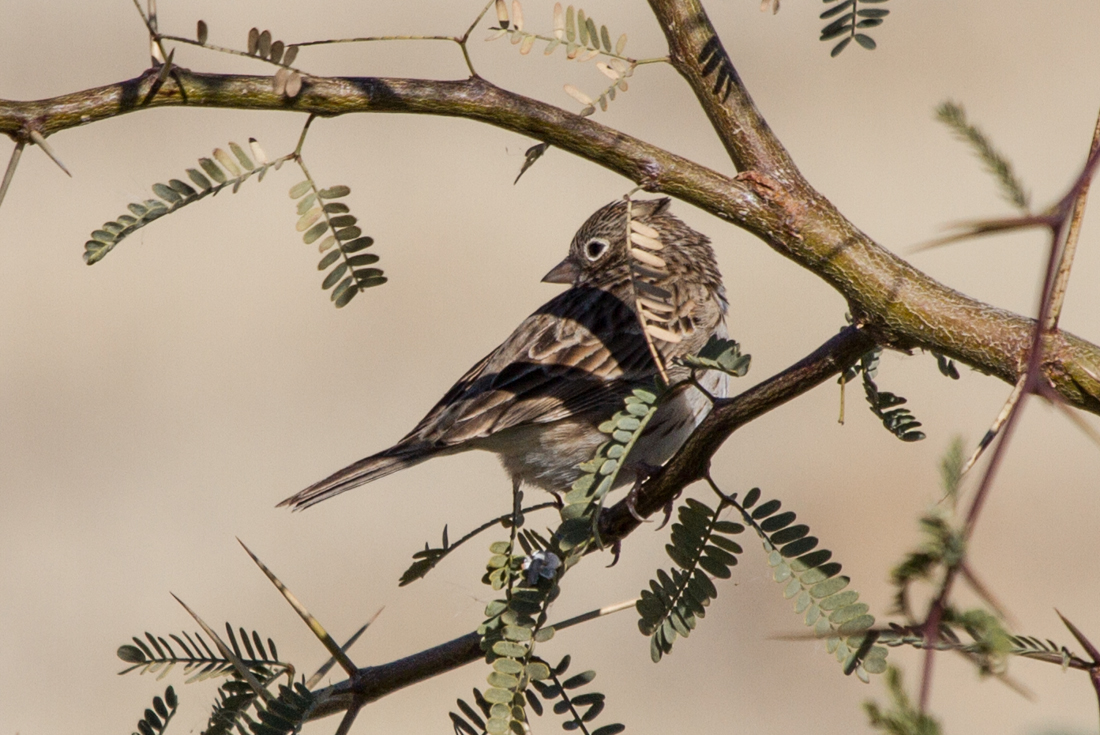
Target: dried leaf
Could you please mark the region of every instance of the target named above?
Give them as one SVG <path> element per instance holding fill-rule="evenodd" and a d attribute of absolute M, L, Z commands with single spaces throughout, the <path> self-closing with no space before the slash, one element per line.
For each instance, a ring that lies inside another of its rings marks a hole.
<path fill-rule="evenodd" d="M 213 152 L 214 157 L 230 174 L 234 178 L 239 177 L 242 173 L 242 171 L 232 156 L 221 148 L 216 148 Z"/>
<path fill-rule="evenodd" d="M 647 333 L 653 337 L 673 344 L 677 344 L 682 341 L 681 336 L 676 334 L 656 325 L 651 324 L 647 324 L 645 328 Z"/>
<path fill-rule="evenodd" d="M 512 5 L 512 21 L 516 30 L 522 31 L 524 26 L 524 22 L 521 4 L 520 4 L 519 0 L 513 0 Z"/>
<path fill-rule="evenodd" d="M 633 231 L 651 239 L 659 240 L 660 238 L 659 232 L 654 228 L 636 219 L 631 219 L 630 226 Z"/>
<path fill-rule="evenodd" d="M 566 84 L 563 88 L 565 92 L 583 105 L 591 106 L 593 104 L 593 100 L 586 94 L 571 84 Z"/>
<path fill-rule="evenodd" d="M 629 250 L 633 258 L 638 261 L 649 266 L 663 270 L 667 267 L 667 263 L 661 258 L 645 250 L 633 247 Z"/>
<path fill-rule="evenodd" d="M 641 296 L 637 296 L 637 302 L 644 307 L 653 311 L 667 314 L 673 312 L 675 308 L 670 305 Z"/>
<path fill-rule="evenodd" d="M 266 165 L 268 162 L 268 158 L 258 142 L 255 138 L 249 138 L 249 145 L 253 155 L 261 165 Z"/>
<path fill-rule="evenodd" d="M 664 244 L 659 239 L 655 239 L 642 234 L 639 232 L 632 232 L 630 238 L 632 243 L 648 249 L 649 250 L 660 250 L 664 248 Z"/>

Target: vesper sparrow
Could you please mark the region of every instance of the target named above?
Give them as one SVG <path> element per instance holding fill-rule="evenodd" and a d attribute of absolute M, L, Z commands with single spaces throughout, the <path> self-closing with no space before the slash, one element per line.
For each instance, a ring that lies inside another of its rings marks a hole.
<path fill-rule="evenodd" d="M 622 407 L 624 397 L 639 386 L 651 386 L 660 373 L 650 348 L 660 352 L 670 386 L 687 377 L 687 369 L 673 363 L 674 358 L 697 353 L 713 334 L 724 338 L 727 301 L 709 240 L 668 212 L 669 198 L 645 201 L 616 201 L 601 208 L 585 222 L 573 239 L 568 256 L 542 280 L 568 285 L 572 287 L 535 311 L 503 343 L 469 370 L 407 435 L 391 447 L 340 470 L 280 503 L 299 509 L 436 456 L 477 449 L 495 452 L 516 485 L 523 482 L 556 492 L 567 491 L 580 474 L 577 465 L 591 458 L 606 437 L 597 427 Z M 670 458 L 710 409 L 710 401 L 695 388 L 681 382 L 677 392 L 663 403 L 621 468 L 616 484 L 624 484 Z M 726 395 L 727 377 L 709 370 L 701 381 L 711 395 Z M 649 342 L 645 339 L 639 315 L 645 319 Z"/>

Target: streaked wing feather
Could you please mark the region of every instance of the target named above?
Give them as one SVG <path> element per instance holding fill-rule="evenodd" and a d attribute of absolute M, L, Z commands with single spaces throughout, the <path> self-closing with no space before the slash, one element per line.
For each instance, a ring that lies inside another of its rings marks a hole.
<path fill-rule="evenodd" d="M 653 365 L 633 312 L 618 299 L 605 291 L 581 288 L 564 292 L 526 319 L 498 348 L 468 371 L 401 442 L 449 446 L 490 435 L 516 426 L 557 421 L 579 413 L 614 410 L 627 388 L 653 375 Z"/>

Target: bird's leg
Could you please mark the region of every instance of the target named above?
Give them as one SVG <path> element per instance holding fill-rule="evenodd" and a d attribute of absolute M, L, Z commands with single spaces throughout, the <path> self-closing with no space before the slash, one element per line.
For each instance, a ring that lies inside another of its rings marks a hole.
<path fill-rule="evenodd" d="M 523 525 L 524 520 L 522 512 L 522 506 L 523 494 L 521 490 L 521 480 L 518 478 L 513 478 L 512 483 L 513 502 L 512 517 L 512 521 L 513 529 L 517 529 Z"/>
<path fill-rule="evenodd" d="M 554 505 L 560 512 L 565 506 L 563 494 L 555 490 L 546 490 L 552 496 Z"/>

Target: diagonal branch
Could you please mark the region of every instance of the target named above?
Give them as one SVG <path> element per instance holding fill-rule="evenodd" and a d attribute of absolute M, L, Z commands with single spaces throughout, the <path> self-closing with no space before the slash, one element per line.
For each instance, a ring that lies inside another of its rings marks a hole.
<path fill-rule="evenodd" d="M 757 108 L 739 76 L 699 0 L 650 0 L 649 4 L 668 41 L 670 62 L 689 84 L 738 171 L 754 170 L 765 173 L 771 178 L 789 185 L 796 183 L 806 185 L 796 166 Z"/>
<path fill-rule="evenodd" d="M 732 398 L 716 401 L 715 407 L 673 459 L 647 481 L 631 501 L 623 500 L 602 513 L 599 532 L 603 539 L 612 542 L 625 538 L 640 525 L 639 516 L 651 515 L 676 498 L 687 485 L 705 476 L 712 456 L 735 430 L 774 408 L 810 390 L 843 370 L 874 344 L 873 338 L 864 330 L 850 326 L 825 343 L 813 353 L 786 370 Z M 309 719 L 323 717 L 377 700 L 397 690 L 483 658 L 479 635 L 475 632 L 390 663 L 361 669 L 348 679 L 316 692 L 317 701 Z M 637 513 L 630 511 L 632 503 Z"/>
<path fill-rule="evenodd" d="M 832 204 L 808 187 L 784 187 L 768 174 L 753 170 L 734 179 L 594 121 L 498 87 L 478 77 L 453 81 L 358 77 L 306 77 L 301 93 L 292 99 L 274 92 L 271 77 L 201 74 L 177 68 L 171 78 L 154 91 L 155 69 L 126 82 L 33 102 L 0 101 L 0 132 L 22 141 L 30 128 L 45 134 L 151 107 L 186 106 L 292 111 L 328 116 L 352 113 L 400 112 L 468 118 L 536 138 L 625 176 L 648 191 L 665 193 L 697 206 L 761 238 L 776 251 L 815 273 L 847 299 L 856 323 L 874 333 L 876 343 L 896 349 L 928 348 L 1015 384 L 1026 362 L 1034 321 L 979 302 L 944 286 L 872 241 L 836 211 Z M 1041 368 L 1043 377 L 1069 405 L 1100 414 L 1100 348 L 1066 332 L 1052 334 Z"/>
<path fill-rule="evenodd" d="M 713 409 L 672 459 L 644 483 L 633 499 L 633 513 L 627 500 L 621 501 L 606 511 L 600 518 L 600 537 L 613 541 L 623 538 L 641 524 L 640 520 L 662 509 L 679 495 L 686 486 L 705 477 L 708 473 L 711 459 L 717 450 L 734 431 L 773 409 L 813 388 L 844 370 L 875 345 L 874 335 L 857 327 L 847 327 L 812 353 L 787 369 L 734 397 L 716 400 Z"/>

